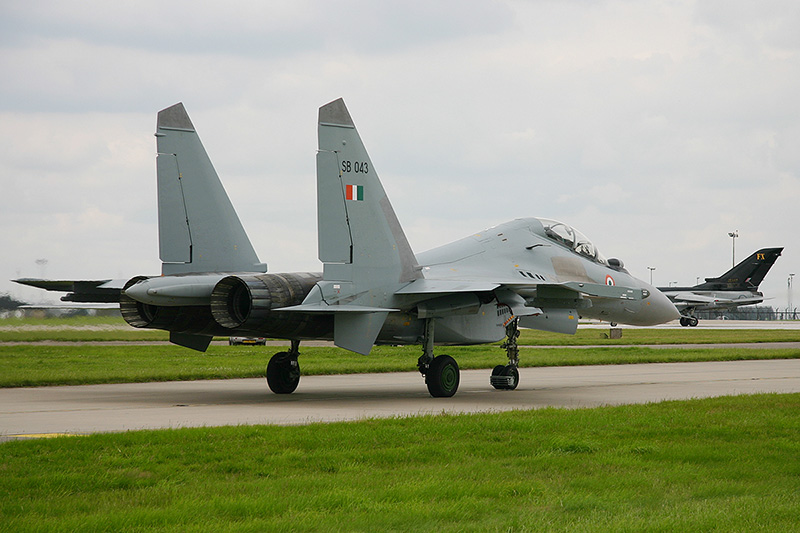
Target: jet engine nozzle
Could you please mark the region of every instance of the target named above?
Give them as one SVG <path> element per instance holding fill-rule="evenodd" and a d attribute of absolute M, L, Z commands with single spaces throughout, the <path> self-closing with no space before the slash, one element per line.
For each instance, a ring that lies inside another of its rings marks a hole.
<path fill-rule="evenodd" d="M 277 274 L 231 275 L 220 280 L 212 291 L 210 309 L 214 320 L 221 326 L 230 330 L 251 331 L 270 331 L 275 336 L 291 338 L 309 330 L 318 328 L 311 323 L 319 323 L 322 329 L 327 329 L 330 325 L 322 325 L 325 321 L 318 317 L 312 317 L 306 314 L 286 312 L 280 312 L 281 308 L 301 304 L 312 289 L 322 277 L 320 273 L 288 273 Z"/>

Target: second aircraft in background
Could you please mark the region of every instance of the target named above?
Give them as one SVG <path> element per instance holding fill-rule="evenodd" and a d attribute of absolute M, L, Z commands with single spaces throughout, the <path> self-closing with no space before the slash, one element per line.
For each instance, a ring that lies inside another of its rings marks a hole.
<path fill-rule="evenodd" d="M 706 278 L 704 283 L 689 287 L 658 287 L 672 302 L 681 313 L 680 324 L 684 326 L 697 326 L 699 320 L 694 316 L 697 311 L 734 309 L 740 306 L 758 304 L 764 300 L 763 294 L 757 290 L 760 284 L 783 250 L 783 247 L 760 249 L 736 265 L 730 270 L 717 278 Z"/>

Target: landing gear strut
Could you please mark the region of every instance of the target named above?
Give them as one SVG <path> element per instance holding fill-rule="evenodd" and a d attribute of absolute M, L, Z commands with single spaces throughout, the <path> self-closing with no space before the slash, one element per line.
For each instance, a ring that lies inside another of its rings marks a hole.
<path fill-rule="evenodd" d="M 430 394 L 434 397 L 452 397 L 456 392 L 460 382 L 460 371 L 457 363 L 451 356 L 441 355 L 434 357 L 433 353 L 434 341 L 434 318 L 426 318 L 425 323 L 423 345 L 423 354 L 418 361 L 418 367 L 425 380 Z"/>
<path fill-rule="evenodd" d="M 506 325 L 506 341 L 500 346 L 506 350 L 509 361 L 508 366 L 498 365 L 493 369 L 490 379 L 490 382 L 493 387 L 500 390 L 514 390 L 517 386 L 519 382 L 519 374 L 518 370 L 519 358 L 519 351 L 517 341 L 520 334 L 518 327 L 518 318 L 515 318 Z"/>
<path fill-rule="evenodd" d="M 300 377 L 300 369 L 298 361 L 300 340 L 292 340 L 290 350 L 286 352 L 280 352 L 273 355 L 268 364 L 266 373 L 266 377 L 269 388 L 276 394 L 289 394 L 295 391 L 299 383 Z"/>

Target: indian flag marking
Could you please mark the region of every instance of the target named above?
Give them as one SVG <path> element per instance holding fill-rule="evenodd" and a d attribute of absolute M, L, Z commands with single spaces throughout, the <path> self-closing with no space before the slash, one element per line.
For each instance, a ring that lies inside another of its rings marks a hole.
<path fill-rule="evenodd" d="M 361 185 L 346 185 L 346 200 L 364 201 L 364 187 Z"/>

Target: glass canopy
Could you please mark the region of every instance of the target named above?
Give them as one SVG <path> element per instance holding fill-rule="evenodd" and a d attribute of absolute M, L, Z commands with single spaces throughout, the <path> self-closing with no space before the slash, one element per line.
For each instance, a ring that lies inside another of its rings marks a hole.
<path fill-rule="evenodd" d="M 606 259 L 602 256 L 594 245 L 584 234 L 572 227 L 564 223 L 549 219 L 539 218 L 546 236 L 555 241 L 571 249 L 575 252 L 599 263 L 607 264 Z"/>

